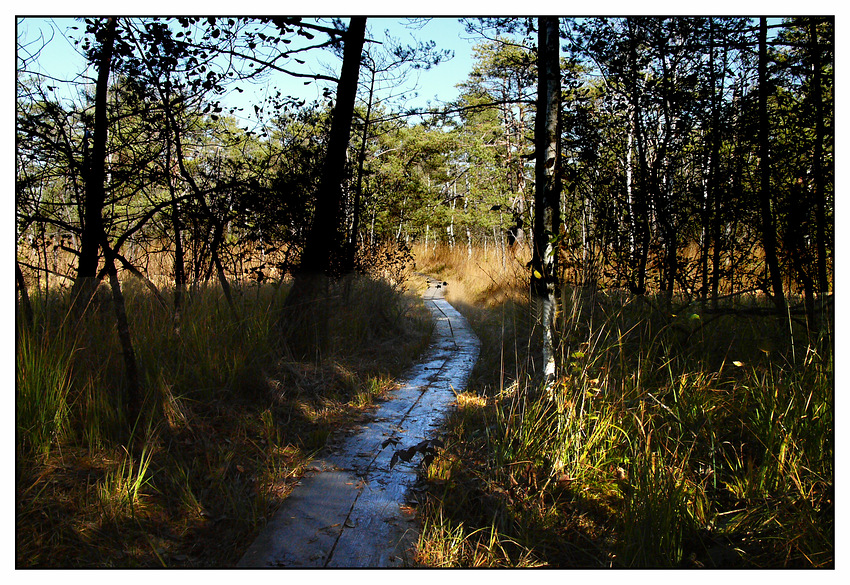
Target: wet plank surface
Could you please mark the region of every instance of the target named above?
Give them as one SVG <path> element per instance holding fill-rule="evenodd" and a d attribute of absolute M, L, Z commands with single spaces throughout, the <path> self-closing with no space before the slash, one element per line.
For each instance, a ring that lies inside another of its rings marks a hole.
<path fill-rule="evenodd" d="M 407 490 L 415 480 L 419 455 L 408 462 L 398 461 L 390 468 L 393 452 L 436 437 L 436 431 L 455 401 L 455 393 L 464 389 L 480 351 L 480 343 L 466 321 L 444 298 L 446 284 L 429 278 L 424 299 L 436 322 L 432 346 L 399 383 L 399 388 L 376 410 L 374 419 L 358 433 L 349 437 L 331 453 L 312 462 L 300 485 L 293 491 L 240 561 L 238 567 L 402 567 L 410 564 L 411 552 L 418 535 L 412 512 L 404 506 Z M 389 438 L 395 443 L 382 448 Z"/>

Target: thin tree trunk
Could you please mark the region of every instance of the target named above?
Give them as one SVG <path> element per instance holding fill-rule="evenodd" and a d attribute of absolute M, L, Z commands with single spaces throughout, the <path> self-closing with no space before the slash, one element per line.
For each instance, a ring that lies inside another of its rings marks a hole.
<path fill-rule="evenodd" d="M 661 89 L 662 95 L 662 118 L 659 122 L 659 127 L 663 123 L 663 137 L 654 165 L 654 169 L 660 168 L 661 178 L 658 178 L 659 171 L 653 170 L 653 192 L 657 195 L 656 214 L 659 225 L 664 236 L 665 250 L 664 300 L 667 308 L 671 306 L 675 284 L 678 274 L 678 237 L 674 215 L 671 208 L 673 204 L 670 152 L 670 143 L 672 139 L 673 127 L 670 98 L 674 74 L 670 71 L 664 51 L 662 51 L 661 59 L 662 69 Z"/>
<path fill-rule="evenodd" d="M 224 295 L 230 309 L 234 316 L 237 315 L 235 303 L 232 294 L 231 289 L 218 253 L 223 237 L 225 225 L 211 217 L 210 219 L 214 222 L 214 232 L 213 239 L 210 245 L 212 263 L 215 268 Z"/>
<path fill-rule="evenodd" d="M 177 200 L 172 165 L 172 134 L 175 130 L 171 125 L 171 117 L 166 115 L 166 141 L 166 166 L 165 170 L 171 202 L 171 218 L 174 235 L 175 250 L 173 267 L 175 281 L 174 304 L 174 320 L 175 328 L 179 333 L 182 308 L 182 299 L 186 284 L 185 263 L 179 212 L 179 206 Z M 165 93 L 161 93 L 162 100 L 169 100 L 170 96 Z"/>
<path fill-rule="evenodd" d="M 104 236 L 103 211 L 105 196 L 107 134 L 108 123 L 107 114 L 107 96 L 113 49 L 117 26 L 117 19 L 111 16 L 107 21 L 101 45 L 95 94 L 94 122 L 91 152 L 86 170 L 85 191 L 85 203 L 79 255 L 76 278 L 72 290 L 72 295 L 75 311 L 80 312 L 89 302 L 97 286 L 96 275 L 98 271 L 99 247 Z"/>
<path fill-rule="evenodd" d="M 816 125 L 814 150 L 813 173 L 816 208 L 816 233 L 818 286 L 821 297 L 829 293 L 829 285 L 827 266 L 826 215 L 826 203 L 823 182 L 823 170 L 822 166 L 823 150 L 823 145 L 825 133 L 822 94 L 822 79 L 820 49 L 818 44 L 817 27 L 816 22 L 813 18 L 809 26 L 813 73 L 812 86 L 812 99 L 814 103 L 814 113 Z"/>
<path fill-rule="evenodd" d="M 50 269 L 47 251 L 47 245 L 46 228 L 43 222 L 41 228 L 42 255 L 44 262 L 45 286 L 44 290 L 46 296 L 49 292 Z M 72 294 L 72 299 L 76 298 L 74 294 Z M 42 258 L 39 257 L 39 264 Z M 91 298 L 90 294 L 87 298 Z"/>
<path fill-rule="evenodd" d="M 646 268 L 648 259 L 650 235 L 648 193 L 649 172 L 646 149 L 642 130 L 640 97 L 638 76 L 637 47 L 639 41 L 637 37 L 638 31 L 632 28 L 634 24 L 632 19 L 627 19 L 630 33 L 629 44 L 629 72 L 631 79 L 631 85 L 632 113 L 634 117 L 634 135 L 638 159 L 638 169 L 637 192 L 634 199 L 635 224 L 636 230 L 635 238 L 636 240 L 635 253 L 632 260 L 634 273 L 630 276 L 630 289 L 633 294 L 642 295 L 646 292 Z"/>
<path fill-rule="evenodd" d="M 224 227 L 217 219 L 207 204 L 203 193 L 186 167 L 183 152 L 182 142 L 168 97 L 160 87 L 160 93 L 167 122 L 172 131 L 178 167 L 182 176 L 186 181 L 199 204 L 213 226 L 213 239 L 210 244 L 211 264 L 215 267 L 222 289 L 231 312 L 236 316 L 236 309 L 227 279 L 218 255 L 218 249 L 223 235 Z M 196 281 L 198 280 L 200 263 L 197 259 L 198 254 L 194 254 L 196 261 L 195 269 Z"/>
<path fill-rule="evenodd" d="M 363 129 L 361 143 L 358 155 L 358 160 L 356 186 L 354 194 L 352 228 L 345 270 L 349 271 L 353 270 L 356 256 L 357 236 L 359 229 L 361 209 L 362 189 L 363 178 L 369 127 L 371 118 L 371 113 L 373 102 L 376 71 L 372 70 L 371 75 L 366 114 L 363 123 Z"/>
<path fill-rule="evenodd" d="M 636 215 L 633 192 L 633 157 L 634 135 L 635 132 L 634 121 L 635 114 L 633 108 L 629 108 L 629 112 L 628 116 L 629 120 L 627 138 L 625 164 L 626 200 L 628 214 L 629 256 L 630 259 L 635 257 L 636 250 L 635 237 L 637 230 L 635 220 Z"/>
<path fill-rule="evenodd" d="M 758 68 L 759 90 L 759 140 L 760 174 L 761 181 L 760 190 L 760 203 L 763 243 L 766 263 L 775 305 L 780 314 L 785 314 L 785 301 L 783 288 L 776 250 L 776 235 L 771 206 L 771 187 L 769 141 L 770 128 L 767 107 L 768 90 L 767 83 L 767 26 L 766 17 L 761 17 L 758 40 L 759 56 Z"/>
<path fill-rule="evenodd" d="M 720 122 L 720 97 L 724 93 L 728 55 L 728 47 L 724 46 L 722 59 L 719 91 L 715 88 L 716 80 L 714 61 L 714 19 L 710 17 L 709 22 L 711 30 L 710 38 L 711 42 L 711 87 L 712 95 L 711 100 L 712 118 L 710 133 L 710 162 L 708 184 L 708 204 L 707 215 L 710 225 L 706 242 L 706 258 L 708 254 L 709 240 L 712 246 L 712 271 L 711 291 L 712 305 L 716 310 L 719 293 L 720 256 L 721 246 L 721 191 L 719 182 L 720 148 L 721 143 Z M 709 265 L 706 259 L 705 271 Z"/>
<path fill-rule="evenodd" d="M 554 322 L 558 283 L 556 238 L 560 232 L 560 205 L 561 187 L 559 163 L 560 97 L 559 26 L 557 17 L 540 17 L 538 21 L 538 84 L 537 111 L 535 123 L 535 174 L 536 182 L 531 289 L 543 335 L 543 372 L 547 388 L 551 388 L 555 375 Z"/>
<path fill-rule="evenodd" d="M 450 219 L 450 223 L 447 228 L 447 232 L 449 240 L 450 250 L 454 249 L 455 240 L 454 235 L 454 213 L 456 202 L 455 198 L 453 196 L 451 206 L 452 213 Z M 453 185 L 449 188 L 453 189 Z"/>
<path fill-rule="evenodd" d="M 116 255 L 108 243 L 104 234 L 102 245 L 104 252 L 105 268 L 108 273 L 116 320 L 116 326 L 123 357 L 127 379 L 128 392 L 125 407 L 125 411 L 129 428 L 133 429 L 141 411 L 143 400 L 139 375 L 123 292 L 122 292 L 115 262 Z"/>
<path fill-rule="evenodd" d="M 175 317 L 175 327 L 179 330 L 182 307 L 182 296 L 185 290 L 186 284 L 184 252 L 182 242 L 182 236 L 179 218 L 179 207 L 172 194 L 172 205 L 171 216 L 175 240 L 175 252 L 174 261 L 175 283 L 174 303 Z"/>
<path fill-rule="evenodd" d="M 742 146 L 740 132 L 735 132 L 733 139 L 730 175 L 730 180 L 723 182 L 728 186 L 721 191 L 718 184 L 718 192 L 714 200 L 713 240 L 714 244 L 712 261 L 713 265 L 712 280 L 712 308 L 717 309 L 719 295 L 721 275 L 721 254 L 723 246 L 722 234 L 723 230 L 723 209 L 721 200 L 731 201 L 737 198 L 741 190 L 740 186 L 743 173 L 743 157 L 740 153 Z M 728 277 L 729 287 L 728 293 L 732 293 L 735 289 L 734 274 L 734 264 Z M 731 245 L 727 253 L 730 259 L 734 257 L 734 245 Z M 735 225 L 734 216 L 730 215 L 730 221 Z M 719 194 L 728 192 L 727 196 L 722 198 Z M 727 53 L 724 49 L 724 63 L 725 65 Z"/>
<path fill-rule="evenodd" d="M 789 201 L 788 230 L 788 240 L 793 266 L 797 274 L 798 282 L 803 284 L 804 296 L 804 303 L 807 319 L 807 327 L 816 328 L 814 309 L 814 281 L 808 271 L 815 267 L 810 265 L 810 255 L 806 253 L 805 237 L 803 232 L 802 219 L 806 214 L 800 203 L 804 196 L 804 182 L 802 178 L 798 178 L 796 184 L 792 186 Z"/>
<path fill-rule="evenodd" d="M 711 204 L 708 185 L 709 179 L 704 179 L 703 184 L 703 196 L 701 214 L 702 224 L 701 228 L 700 249 L 700 258 L 699 262 L 700 270 L 700 291 L 699 298 L 701 304 L 704 308 L 707 301 L 709 285 L 709 276 L 708 261 L 710 245 L 710 214 Z M 706 166 L 710 169 L 713 162 L 709 157 Z"/>
<path fill-rule="evenodd" d="M 465 228 L 467 240 L 467 255 L 468 259 L 472 259 L 472 242 L 471 231 L 469 225 L 468 215 L 467 215 L 466 224 Z M 468 198 L 464 196 L 464 214 L 468 214 Z M 469 191 L 469 186 L 467 180 L 467 194 Z"/>
<path fill-rule="evenodd" d="M 20 302 L 22 310 L 24 321 L 28 328 L 32 329 L 34 321 L 32 305 L 31 304 L 26 285 L 18 260 L 16 258 L 15 265 L 16 282 L 21 298 Z"/>
<path fill-rule="evenodd" d="M 501 224 L 501 219 L 500 221 L 500 227 L 498 233 L 494 224 L 493 228 L 494 246 L 496 246 L 499 250 L 502 267 L 504 269 L 506 266 L 506 252 L 504 238 L 502 233 Z M 501 218 L 501 211 L 500 216 Z"/>
<path fill-rule="evenodd" d="M 702 238 L 700 254 L 701 287 L 700 300 L 703 308 L 707 301 L 709 289 L 709 251 L 711 244 L 711 220 L 712 198 L 716 193 L 716 173 L 715 168 L 719 161 L 715 153 L 715 146 L 718 142 L 719 131 L 718 124 L 718 94 L 716 84 L 714 32 L 714 19 L 709 16 L 709 82 L 711 117 L 711 123 L 708 134 L 709 150 L 706 162 L 707 177 L 704 178 L 702 214 Z"/>

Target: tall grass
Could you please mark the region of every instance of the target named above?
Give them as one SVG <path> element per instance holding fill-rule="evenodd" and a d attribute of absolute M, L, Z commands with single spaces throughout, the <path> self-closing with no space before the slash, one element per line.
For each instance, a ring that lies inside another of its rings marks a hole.
<path fill-rule="evenodd" d="M 98 494 L 104 514 L 113 522 L 119 522 L 128 516 L 135 517 L 135 512 L 143 493 L 143 489 L 150 484 L 149 470 L 151 461 L 151 455 L 150 446 L 145 446 L 138 457 L 134 457 L 127 448 L 122 448 L 119 453 L 117 463 L 107 472 L 102 480 L 98 485 Z"/>
<path fill-rule="evenodd" d="M 459 303 L 485 346 L 469 391 L 484 400 L 463 400 L 449 428 L 451 450 L 443 456 L 456 461 L 453 475 L 476 480 L 439 486 L 425 515 L 430 527 L 446 526 L 445 538 L 479 540 L 478 534 L 489 525 L 468 512 L 471 485 L 486 492 L 475 497 L 503 518 L 497 537 L 521 547 L 525 555 L 554 566 L 691 567 L 826 567 L 834 565 L 833 373 L 827 336 L 808 336 L 786 318 L 762 316 L 747 310 L 718 317 L 690 305 L 675 313 L 654 298 L 631 298 L 617 291 L 564 288 L 559 308 L 559 371 L 553 394 L 541 391 L 532 367 L 537 349 L 528 303 L 522 299 L 525 276 L 514 279 L 497 264 L 437 250 L 429 256 Z M 506 282 L 506 290 L 491 296 L 481 276 L 469 278 L 470 266 L 484 267 L 489 283 Z M 458 294 L 444 275 L 453 275 L 470 289 Z M 506 369 L 505 348 L 517 355 Z"/>
<path fill-rule="evenodd" d="M 163 303 L 132 277 L 122 281 L 144 396 L 138 420 L 125 420 L 124 398 L 127 385 L 109 295 L 98 294 L 79 321 L 70 316 L 68 295 L 59 289 L 33 296 L 34 326 L 17 329 L 16 368 L 16 414 L 18 462 L 16 556 L 19 566 L 227 566 L 234 563 L 270 514 L 289 493 L 309 460 L 335 432 L 359 422 L 366 410 L 427 345 L 431 324 L 422 303 L 393 285 L 363 276 L 331 285 L 328 297 L 318 301 L 328 318 L 327 338 L 305 353 L 293 349 L 304 346 L 300 331 L 288 329 L 284 309 L 288 283 L 233 286 L 234 308 L 230 307 L 218 286 L 195 286 L 187 290 L 177 319 L 172 290 L 161 290 Z"/>
<path fill-rule="evenodd" d="M 68 340 L 69 334 L 66 328 L 54 333 L 20 327 L 17 332 L 16 349 L 16 421 L 19 455 L 47 456 L 54 445 L 58 444 L 68 431 L 68 420 L 70 411 L 69 398 L 72 382 L 73 342 Z"/>

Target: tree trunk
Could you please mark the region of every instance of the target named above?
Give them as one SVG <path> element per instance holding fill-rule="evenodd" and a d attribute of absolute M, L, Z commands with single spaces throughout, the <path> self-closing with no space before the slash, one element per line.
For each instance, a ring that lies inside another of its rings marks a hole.
<path fill-rule="evenodd" d="M 634 123 L 635 113 L 633 108 L 629 108 L 628 119 L 629 119 L 627 137 L 625 163 L 625 175 L 626 201 L 628 221 L 627 225 L 629 240 L 629 261 L 636 256 L 636 245 L 635 238 L 637 231 L 635 219 L 636 215 L 633 191 L 633 152 L 635 128 Z"/>
<path fill-rule="evenodd" d="M 816 205 L 816 232 L 818 288 L 821 297 L 829 293 L 829 284 L 827 268 L 826 215 L 826 203 L 823 185 L 823 173 L 822 162 L 825 131 L 823 110 L 820 49 L 818 44 L 817 27 L 816 21 L 812 19 L 809 26 L 813 73 L 812 86 L 812 99 L 814 103 L 814 114 L 816 123 L 813 166 L 814 194 Z"/>
<path fill-rule="evenodd" d="M 182 296 L 186 286 L 185 265 L 185 261 L 182 240 L 182 236 L 179 218 L 179 207 L 172 193 L 172 205 L 171 216 L 175 240 L 175 251 L 174 262 L 175 284 L 174 302 L 175 320 L 175 325 L 179 330 L 180 322 L 180 317 L 182 309 Z"/>
<path fill-rule="evenodd" d="M 666 58 L 662 53 L 662 78 L 661 83 L 663 124 L 664 132 L 654 166 L 653 177 L 652 189 L 656 196 L 656 215 L 662 233 L 664 237 L 665 255 L 665 263 L 663 283 L 664 301 L 668 310 L 671 305 L 678 268 L 678 239 L 677 228 L 674 215 L 671 208 L 674 204 L 670 173 L 671 164 L 669 152 L 673 129 L 673 124 L 670 101 L 672 74 L 668 67 Z M 659 169 L 662 176 L 659 178 Z"/>
<path fill-rule="evenodd" d="M 631 79 L 631 103 L 634 120 L 634 136 L 638 160 L 638 173 L 634 203 L 635 226 L 636 230 L 635 238 L 636 242 L 635 251 L 632 260 L 632 266 L 633 272 L 630 276 L 630 290 L 633 294 L 642 295 L 646 292 L 646 269 L 648 258 L 650 237 L 649 214 L 649 171 L 642 122 L 642 110 L 640 102 L 637 48 L 639 42 L 638 31 L 632 26 L 636 26 L 631 19 L 626 19 L 629 26 L 629 75 Z"/>
<path fill-rule="evenodd" d="M 182 308 L 182 299 L 186 284 L 185 261 L 179 212 L 179 206 L 177 200 L 172 161 L 172 133 L 174 129 L 171 125 L 171 116 L 165 116 L 166 130 L 165 134 L 166 156 L 166 166 L 165 170 L 171 203 L 171 219 L 174 236 L 175 252 L 173 265 L 175 282 L 174 301 L 174 320 L 175 328 L 179 333 Z M 170 111 L 170 95 L 160 90 L 162 99 Z"/>
<path fill-rule="evenodd" d="M 714 18 L 709 18 L 711 50 L 710 85 L 712 94 L 711 99 L 710 158 L 708 184 L 708 192 L 706 216 L 710 225 L 706 226 L 706 234 L 705 253 L 707 259 L 709 242 L 712 246 L 712 271 L 711 291 L 712 305 L 716 310 L 719 294 L 719 284 L 721 240 L 721 191 L 719 181 L 720 149 L 721 142 L 720 119 L 720 97 L 724 93 L 728 54 L 728 47 L 724 46 L 721 64 L 720 87 L 716 88 L 716 72 L 714 62 Z M 704 284 L 707 285 L 708 274 L 704 274 Z M 705 271 L 707 272 L 708 263 L 706 258 Z M 704 291 L 704 299 L 708 291 Z"/>
<path fill-rule="evenodd" d="M 127 315 L 125 302 L 115 263 L 116 255 L 108 243 L 104 234 L 102 245 L 104 251 L 105 267 L 108 274 L 116 320 L 116 326 L 125 366 L 128 392 L 125 404 L 125 413 L 130 430 L 134 429 L 143 404 L 143 400 L 137 364 Z"/>
<path fill-rule="evenodd" d="M 816 328 L 814 308 L 814 280 L 809 271 L 816 268 L 811 263 L 811 256 L 807 252 L 802 218 L 806 216 L 806 211 L 801 203 L 804 199 L 804 181 L 799 177 L 792 187 L 789 199 L 789 208 L 787 238 L 791 258 L 794 270 L 797 274 L 797 282 L 803 284 L 804 296 L 804 304 L 806 312 L 808 328 Z"/>
<path fill-rule="evenodd" d="M 224 236 L 224 224 L 211 215 L 210 218 L 214 225 L 214 232 L 212 241 L 210 245 L 211 261 L 214 267 L 227 303 L 233 315 L 237 317 L 237 313 L 230 286 L 225 273 L 219 254 L 219 249 Z"/>
<path fill-rule="evenodd" d="M 719 162 L 716 153 L 715 147 L 719 144 L 718 111 L 718 92 L 716 87 L 715 53 L 714 38 L 714 19 L 709 17 L 709 59 L 708 63 L 711 118 L 711 124 L 708 131 L 709 153 L 707 154 L 705 167 L 707 175 L 704 179 L 702 211 L 702 238 L 700 254 L 700 267 L 701 279 L 700 302 L 704 308 L 707 301 L 709 289 L 708 259 L 711 242 L 711 219 L 712 197 L 717 195 L 716 180 L 716 166 Z"/>
<path fill-rule="evenodd" d="M 366 17 L 352 17 L 344 41 L 343 63 L 337 89 L 337 98 L 332 120 L 328 146 L 323 167 L 322 179 L 317 195 L 315 214 L 304 247 L 292 287 L 284 303 L 286 317 L 283 323 L 284 334 L 297 335 L 291 341 L 297 341 L 304 352 L 326 341 L 329 313 L 316 306 L 316 302 L 328 296 L 330 278 L 338 276 L 345 263 L 345 245 L 343 219 L 343 183 L 362 54 L 365 39 Z"/>
<path fill-rule="evenodd" d="M 224 225 L 216 217 L 207 204 L 203 193 L 186 167 L 184 157 L 182 142 L 171 105 L 169 96 L 160 85 L 159 89 L 167 123 L 173 133 L 173 138 L 177 163 L 181 175 L 185 179 L 201 208 L 213 226 L 213 236 L 209 246 L 211 257 L 211 267 L 215 268 L 224 294 L 230 310 L 236 316 L 236 309 L 225 273 L 218 254 L 218 249 L 223 237 Z M 199 280 L 199 254 L 195 253 L 195 280 Z"/>
<path fill-rule="evenodd" d="M 759 97 L 759 140 L 760 174 L 761 181 L 760 190 L 760 206 L 764 252 L 775 306 L 781 315 L 785 310 L 785 301 L 776 249 L 776 235 L 771 206 L 771 193 L 769 140 L 770 128 L 767 107 L 768 90 L 767 83 L 767 26 L 766 17 L 761 17 L 760 22 L 758 41 L 759 54 L 758 69 Z"/>
<path fill-rule="evenodd" d="M 556 238 L 560 232 L 560 206 L 561 184 L 559 163 L 560 97 L 559 26 L 557 17 L 540 17 L 538 21 L 538 85 L 537 108 L 535 123 L 535 177 L 536 181 L 531 289 L 543 335 L 543 372 L 547 386 L 551 385 L 555 377 L 554 322 L 558 283 Z"/>
<path fill-rule="evenodd" d="M 371 112 L 373 103 L 376 72 L 372 69 L 371 74 L 369 92 L 367 103 L 367 108 L 363 124 L 362 140 L 358 155 L 356 185 L 354 193 L 352 226 L 347 254 L 345 270 L 351 272 L 354 268 L 361 211 L 362 185 L 367 145 L 369 127 L 371 119 Z"/>
<path fill-rule="evenodd" d="M 322 180 L 318 192 L 313 223 L 302 254 L 299 273 L 305 274 L 333 276 L 339 270 L 342 250 L 342 221 L 343 186 L 346 159 L 358 82 L 362 51 L 365 39 L 366 17 L 352 17 L 348 30 L 345 36 L 343 61 L 329 138 L 328 148 L 324 162 Z"/>
<path fill-rule="evenodd" d="M 15 266 L 16 283 L 20 293 L 21 298 L 20 303 L 24 320 L 24 322 L 29 329 L 32 329 L 34 321 L 33 312 L 26 285 L 18 260 L 16 258 Z"/>
<path fill-rule="evenodd" d="M 96 277 L 98 271 L 99 249 L 104 234 L 103 213 L 105 198 L 107 132 L 108 123 L 107 114 L 107 96 L 113 49 L 117 26 L 117 18 L 111 17 L 107 21 L 102 40 L 95 94 L 94 122 L 91 151 L 85 171 L 85 199 L 77 273 L 72 292 L 73 305 L 76 312 L 80 313 L 88 304 L 97 286 Z"/>
<path fill-rule="evenodd" d="M 710 211 L 711 205 L 709 192 L 708 179 L 703 179 L 703 196 L 701 208 L 701 220 L 700 251 L 699 265 L 700 277 L 700 288 L 699 299 L 702 306 L 705 307 L 707 300 L 709 284 L 708 267 L 708 260 L 710 244 Z M 710 169 L 713 162 L 708 158 L 706 168 Z"/>
<path fill-rule="evenodd" d="M 103 35 L 96 87 L 94 123 L 91 154 L 86 175 L 86 191 L 83 229 L 81 233 L 81 248 L 76 279 L 72 293 L 75 310 L 79 311 L 86 306 L 94 293 L 97 284 L 98 250 L 103 249 L 106 271 L 109 276 L 116 319 L 116 326 L 124 360 L 128 391 L 125 403 L 127 421 L 132 430 L 142 405 L 142 395 L 134 349 L 122 293 L 115 263 L 116 255 L 109 244 L 103 221 L 103 209 L 106 196 L 106 153 L 108 128 L 107 109 L 107 96 L 113 49 L 117 28 L 117 18 L 111 17 L 107 21 Z"/>

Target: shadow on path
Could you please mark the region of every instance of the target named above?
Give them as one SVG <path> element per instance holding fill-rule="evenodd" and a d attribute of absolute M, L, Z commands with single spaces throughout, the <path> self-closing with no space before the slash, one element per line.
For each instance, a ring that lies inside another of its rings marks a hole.
<path fill-rule="evenodd" d="M 420 275 L 429 281 L 423 300 L 435 319 L 434 341 L 422 359 L 399 383 L 400 387 L 376 411 L 374 420 L 359 433 L 350 437 L 332 453 L 313 461 L 301 483 L 286 500 L 239 562 L 238 567 L 401 567 L 409 565 L 418 534 L 413 512 L 404 507 L 406 491 L 416 479 L 416 464 L 400 462 L 389 468 L 394 450 L 410 447 L 432 437 L 455 400 L 455 393 L 463 390 L 479 355 L 480 343 L 466 321 L 444 298 L 445 283 Z M 381 447 L 389 438 L 398 442 L 395 446 Z"/>

